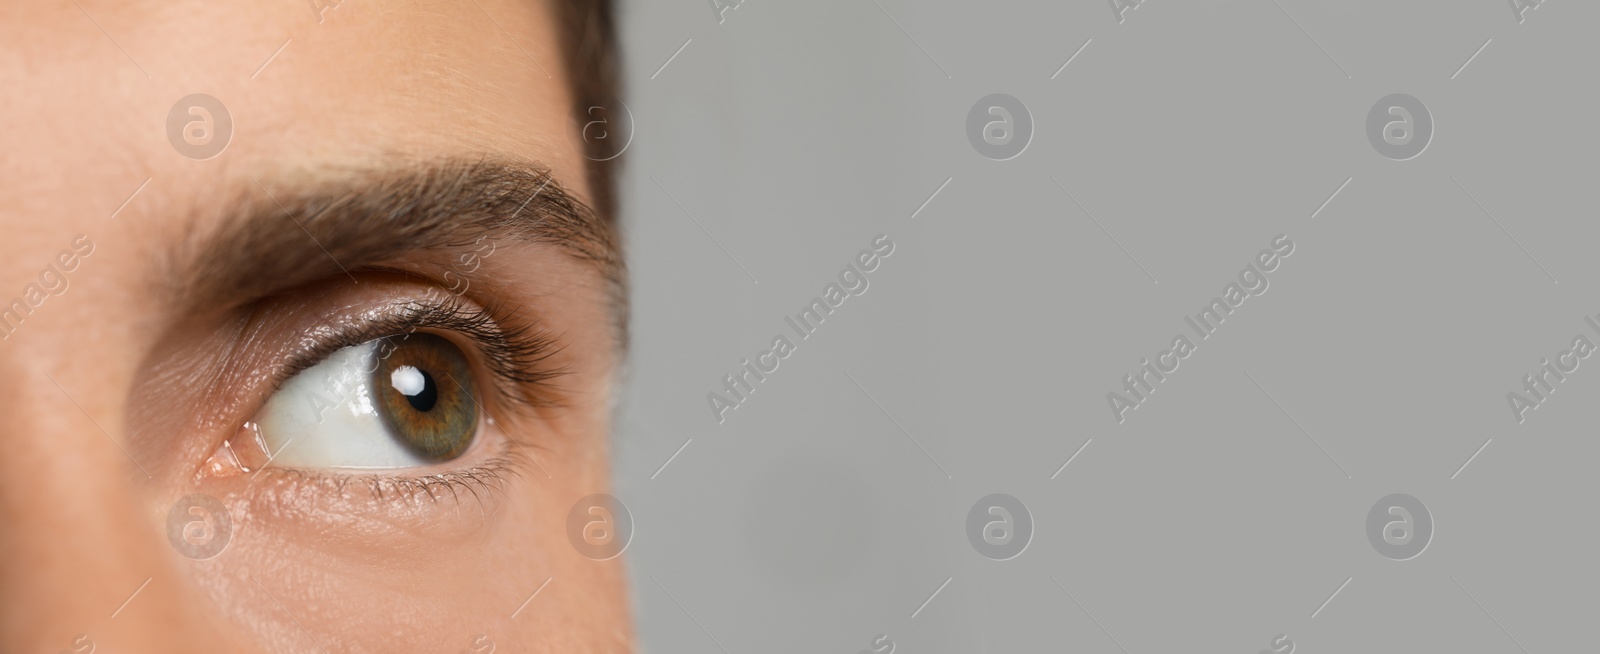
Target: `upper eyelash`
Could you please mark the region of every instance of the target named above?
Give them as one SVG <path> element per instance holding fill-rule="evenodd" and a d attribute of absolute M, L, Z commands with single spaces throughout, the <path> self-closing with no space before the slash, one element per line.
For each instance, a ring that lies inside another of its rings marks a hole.
<path fill-rule="evenodd" d="M 507 393 L 506 384 L 493 385 L 502 399 L 532 407 L 561 406 L 561 395 L 553 380 L 570 373 L 565 367 L 549 366 L 549 359 L 562 350 L 559 338 L 531 321 L 517 321 L 514 312 L 499 305 L 480 307 L 448 294 L 441 300 L 434 300 L 431 292 L 429 300 L 409 299 L 393 302 L 380 309 L 366 312 L 359 324 L 343 329 L 335 328 L 290 357 L 275 377 L 274 390 L 295 375 L 319 363 L 340 349 L 386 338 L 403 340 L 413 332 L 430 329 L 459 333 L 470 339 L 492 373 L 517 389 Z"/>
<path fill-rule="evenodd" d="M 496 304 L 481 308 L 450 296 L 445 302 L 429 304 L 411 299 L 404 304 L 399 316 L 409 323 L 405 335 L 421 328 L 447 329 L 471 337 L 483 351 L 488 366 L 499 376 L 518 385 L 550 392 L 553 380 L 570 372 L 564 367 L 551 367 L 547 361 L 562 349 L 556 336 L 533 323 L 516 321 L 514 313 L 504 305 Z M 518 399 L 540 406 L 556 403 L 553 392 L 519 394 Z M 513 322 L 512 326 L 506 327 L 504 322 Z"/>

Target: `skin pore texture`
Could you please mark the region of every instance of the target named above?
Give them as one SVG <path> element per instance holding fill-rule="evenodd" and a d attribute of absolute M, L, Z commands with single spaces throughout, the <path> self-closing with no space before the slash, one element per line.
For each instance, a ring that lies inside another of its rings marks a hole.
<path fill-rule="evenodd" d="M 0 344 L 0 652 L 139 652 L 630 652 L 632 638 L 622 557 L 594 561 L 569 542 L 568 512 L 580 498 L 609 491 L 607 441 L 613 380 L 621 348 L 620 266 L 609 227 L 586 208 L 593 206 L 552 8 L 539 1 L 348 1 L 320 12 L 304 1 L 235 4 L 80 0 L 12 5 L 0 10 L 0 117 L 0 304 L 29 296 L 31 284 L 51 287 Z M 480 425 L 472 443 L 455 460 L 396 470 L 262 468 L 271 453 L 250 450 L 252 421 L 287 378 L 339 349 L 413 330 L 449 339 L 470 362 Z M 190 159 L 169 140 L 166 117 L 181 97 L 210 94 L 227 106 L 233 124 L 227 147 L 212 159 Z M 184 557 L 169 540 L 168 513 L 191 493 L 216 497 L 232 522 L 227 548 L 210 559 Z M 80 234 L 95 247 L 66 267 L 57 256 L 81 246 Z"/>

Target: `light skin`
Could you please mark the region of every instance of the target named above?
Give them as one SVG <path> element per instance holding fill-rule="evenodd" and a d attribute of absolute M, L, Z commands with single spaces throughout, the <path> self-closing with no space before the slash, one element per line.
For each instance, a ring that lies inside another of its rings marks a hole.
<path fill-rule="evenodd" d="M 632 639 L 622 557 L 595 560 L 569 539 L 569 512 L 582 497 L 608 492 L 608 419 L 620 350 L 620 269 L 610 228 L 594 214 L 552 10 L 538 1 L 352 2 L 317 13 L 308 2 L 221 4 L 81 1 L 0 8 L 0 114 L 7 123 L 0 149 L 0 308 L 23 297 L 0 352 L 0 651 L 205 652 L 628 652 Z M 461 454 L 400 470 L 272 464 L 273 451 L 250 431 L 287 379 L 341 347 L 408 333 L 435 334 L 458 347 L 467 370 L 467 394 L 479 420 Z M 194 93 L 213 95 L 227 107 L 234 125 L 225 150 L 209 160 L 188 158 L 169 138 L 166 119 L 177 100 Z M 185 556 L 168 535 L 172 506 L 195 493 L 217 498 L 232 523 L 226 548 L 209 559 Z M 437 317 L 450 312 L 472 316 L 483 334 Z"/>

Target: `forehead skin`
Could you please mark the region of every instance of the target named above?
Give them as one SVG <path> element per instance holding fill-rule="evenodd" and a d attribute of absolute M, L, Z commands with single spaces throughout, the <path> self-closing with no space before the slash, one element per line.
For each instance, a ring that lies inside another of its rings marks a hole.
<path fill-rule="evenodd" d="M 7 83 L 4 171 L 45 185 L 21 189 L 7 183 L 6 207 L 89 217 L 107 216 L 147 177 L 156 178 L 145 201 L 187 197 L 223 179 L 270 174 L 318 164 L 358 164 L 389 155 L 497 152 L 534 158 L 560 170 L 579 171 L 581 158 L 566 136 L 568 95 L 547 8 L 542 3 L 483 0 L 376 3 L 347 2 L 318 16 L 308 3 L 90 2 L 11 5 L 0 19 L 0 68 Z M 164 120 L 177 99 L 193 93 L 211 94 L 227 106 L 235 124 L 232 142 L 219 158 L 199 162 L 181 156 L 168 141 Z M 49 199 L 64 191 L 75 196 L 71 207 Z"/>
<path fill-rule="evenodd" d="M 318 589 L 295 590 L 273 574 L 294 561 L 255 561 L 258 579 L 216 570 L 197 575 L 167 549 L 161 528 L 170 499 L 187 482 L 145 478 L 119 449 L 155 458 L 127 439 L 128 389 L 137 387 L 140 362 L 172 319 L 156 311 L 154 260 L 190 230 L 206 230 L 247 190 L 289 188 L 331 167 L 372 168 L 417 159 L 496 157 L 546 166 L 578 199 L 590 200 L 582 157 L 569 136 L 569 95 L 550 9 L 543 3 L 494 0 L 348 1 L 319 15 L 306 0 L 240 3 L 81 0 L 6 4 L 0 17 L 0 301 L 19 295 L 78 233 L 91 236 L 97 249 L 71 277 L 71 292 L 49 298 L 0 348 L 0 651 L 69 651 L 76 634 L 93 633 L 103 649 L 120 651 L 317 651 L 303 636 L 309 632 L 349 644 L 362 625 L 319 625 L 340 604 L 362 604 L 354 619 L 372 619 L 368 649 L 406 651 L 429 621 L 461 617 L 411 611 L 380 619 L 387 596 L 318 596 Z M 609 651 L 627 622 L 618 568 L 572 564 L 564 534 L 544 532 L 544 523 L 520 541 L 555 577 L 517 622 L 501 622 L 510 641 L 533 644 L 531 651 Z M 179 99 L 194 93 L 213 95 L 226 106 L 234 122 L 231 140 L 221 155 L 203 161 L 184 157 L 168 139 L 166 116 Z M 456 580 L 446 570 L 412 570 L 387 593 L 431 595 L 426 607 L 459 605 L 468 614 L 510 614 L 520 599 L 501 605 L 513 591 L 478 579 Z M 564 515 L 573 498 L 604 489 L 605 459 L 593 453 L 570 461 L 550 512 Z M 269 603 L 251 585 L 274 589 Z"/>

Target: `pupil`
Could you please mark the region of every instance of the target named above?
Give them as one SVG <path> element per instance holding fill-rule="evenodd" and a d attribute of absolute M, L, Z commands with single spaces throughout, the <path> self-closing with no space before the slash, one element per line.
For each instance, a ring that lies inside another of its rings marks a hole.
<path fill-rule="evenodd" d="M 438 390 L 433 378 L 427 372 L 412 366 L 402 366 L 391 372 L 391 385 L 406 398 L 410 405 L 419 412 L 427 412 L 435 406 L 438 398 Z"/>

